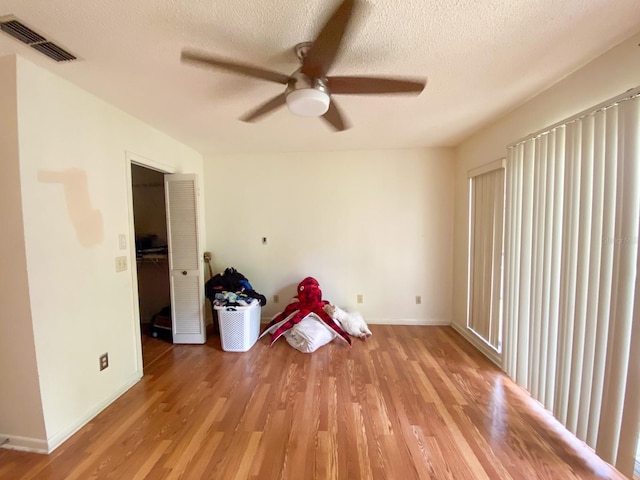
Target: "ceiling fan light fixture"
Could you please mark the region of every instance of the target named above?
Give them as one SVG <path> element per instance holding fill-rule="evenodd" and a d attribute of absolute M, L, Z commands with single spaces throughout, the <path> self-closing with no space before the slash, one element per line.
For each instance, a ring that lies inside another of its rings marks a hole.
<path fill-rule="evenodd" d="M 286 97 L 286 102 L 290 111 L 296 115 L 308 117 L 315 117 L 324 115 L 328 110 L 330 103 L 330 97 L 328 93 L 314 88 L 304 88 L 290 91 Z"/>

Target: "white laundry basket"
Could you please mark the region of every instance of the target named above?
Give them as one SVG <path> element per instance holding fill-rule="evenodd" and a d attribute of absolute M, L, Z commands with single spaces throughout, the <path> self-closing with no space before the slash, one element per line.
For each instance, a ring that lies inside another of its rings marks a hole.
<path fill-rule="evenodd" d="M 257 304 L 245 307 L 239 306 L 232 307 L 218 306 L 213 307 L 217 310 L 222 350 L 232 352 L 246 352 L 254 345 L 258 338 L 260 329 L 261 305 Z"/>

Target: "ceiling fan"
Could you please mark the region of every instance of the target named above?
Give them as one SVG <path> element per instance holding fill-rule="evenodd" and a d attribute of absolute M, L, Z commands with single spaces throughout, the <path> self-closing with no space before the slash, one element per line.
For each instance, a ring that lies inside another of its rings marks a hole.
<path fill-rule="evenodd" d="M 189 50 L 183 50 L 181 57 L 182 61 L 225 70 L 251 77 L 286 85 L 285 91 L 244 115 L 241 120 L 247 122 L 252 122 L 286 104 L 291 112 L 303 116 L 321 116 L 333 128 L 338 132 L 349 128 L 332 95 L 343 94 L 395 94 L 400 93 L 419 94 L 425 88 L 426 80 L 382 77 L 354 76 L 326 76 L 337 55 L 345 32 L 355 10 L 356 0 L 344 0 L 329 18 L 321 30 L 315 41 L 301 43 L 295 46 L 295 52 L 302 66 L 291 75 L 287 75 L 259 67 Z"/>

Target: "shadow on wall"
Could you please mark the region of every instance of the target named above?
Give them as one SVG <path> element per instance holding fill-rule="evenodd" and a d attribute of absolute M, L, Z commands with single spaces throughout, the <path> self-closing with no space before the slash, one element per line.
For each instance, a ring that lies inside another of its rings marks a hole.
<path fill-rule="evenodd" d="M 296 300 L 294 297 L 297 293 L 297 289 L 298 283 L 294 283 L 281 288 L 273 294 L 278 297 L 278 303 L 274 303 L 274 298 L 269 299 L 273 304 L 275 308 L 276 312 L 273 316 L 274 316 L 281 312 L 291 303 Z"/>
<path fill-rule="evenodd" d="M 76 237 L 81 245 L 85 247 L 91 247 L 102 243 L 104 235 L 103 217 L 101 211 L 92 207 L 89 193 L 87 175 L 85 171 L 77 168 L 73 168 L 62 171 L 39 171 L 37 177 L 40 183 L 57 183 L 63 185 L 68 214 L 76 233 Z"/>

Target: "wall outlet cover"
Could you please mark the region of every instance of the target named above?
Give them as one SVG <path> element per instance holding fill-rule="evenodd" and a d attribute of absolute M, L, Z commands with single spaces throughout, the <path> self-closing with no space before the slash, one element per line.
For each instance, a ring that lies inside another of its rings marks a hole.
<path fill-rule="evenodd" d="M 127 266 L 127 257 L 125 256 L 120 256 L 115 258 L 115 271 L 118 272 L 126 271 L 128 267 Z"/>
<path fill-rule="evenodd" d="M 100 371 L 104 370 L 104 369 L 108 368 L 109 364 L 108 353 L 104 353 L 99 357 L 99 361 Z"/>

